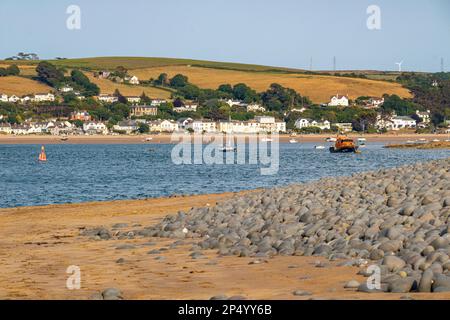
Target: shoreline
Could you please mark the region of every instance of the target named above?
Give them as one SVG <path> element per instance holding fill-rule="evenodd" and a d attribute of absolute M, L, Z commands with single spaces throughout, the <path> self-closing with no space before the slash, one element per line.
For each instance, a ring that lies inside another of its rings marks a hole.
<path fill-rule="evenodd" d="M 153 135 L 149 134 L 147 135 L 101 136 L 69 136 L 67 141 L 62 141 L 60 136 L 28 135 L 22 136 L 4 135 L 0 135 L 0 145 L 29 144 L 118 144 L 167 144 L 176 143 L 171 141 L 171 135 L 167 134 Z M 359 137 L 363 137 L 367 139 L 369 143 L 374 142 L 384 143 L 403 142 L 410 140 L 424 139 L 431 140 L 435 139 L 446 140 L 450 136 L 446 134 L 369 134 L 359 135 L 354 133 L 347 136 L 355 139 Z M 289 139 L 295 139 L 300 143 L 325 143 L 325 138 L 337 136 L 334 134 L 300 135 L 293 137 L 287 134 L 279 135 L 280 139 L 280 143 L 289 143 Z M 154 139 L 150 141 L 145 141 L 146 137 L 150 137 Z"/>
<path fill-rule="evenodd" d="M 196 239 L 186 239 L 184 244 L 172 248 L 174 239 L 164 238 L 117 237 L 121 233 L 128 234 L 147 226 L 159 224 L 167 215 L 175 215 L 180 211 L 186 212 L 193 208 L 213 207 L 218 203 L 229 203 L 244 196 L 260 193 L 267 189 L 258 189 L 244 192 L 159 198 L 143 200 L 123 200 L 0 209 L 0 223 L 5 241 L 0 242 L 0 259 L 2 266 L 0 277 L 0 299 L 87 299 L 109 287 L 120 288 L 126 300 L 157 299 L 192 299 L 205 300 L 217 295 L 242 296 L 248 299 L 357 299 L 376 299 L 397 300 L 404 297 L 405 293 L 366 293 L 344 288 L 345 283 L 353 279 L 362 283 L 366 278 L 358 274 L 360 267 L 340 265 L 341 260 L 332 261 L 320 256 L 275 256 L 260 264 L 252 264 L 254 257 L 218 256 L 217 250 L 205 250 L 203 258 L 191 259 L 192 248 L 197 243 Z M 80 290 L 68 290 L 65 285 L 67 279 L 66 268 L 72 265 L 80 266 L 82 274 L 82 286 Z M 100 226 L 109 230 L 114 237 L 106 241 L 97 240 L 81 235 L 80 231 Z M 450 293 L 408 293 L 415 299 L 450 299 Z M 310 291 L 312 295 L 296 296 L 291 293 L 296 290 Z M 148 253 L 159 248 L 171 249 L 155 255 Z M 326 265 L 325 269 L 316 267 L 320 263 Z"/>

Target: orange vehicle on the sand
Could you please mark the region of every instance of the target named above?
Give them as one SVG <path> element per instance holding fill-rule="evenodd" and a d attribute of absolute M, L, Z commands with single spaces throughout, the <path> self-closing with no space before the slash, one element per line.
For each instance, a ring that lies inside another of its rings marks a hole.
<path fill-rule="evenodd" d="M 330 147 L 330 152 L 335 153 L 348 153 L 352 152 L 354 153 L 358 152 L 358 147 L 355 143 L 354 140 L 344 135 L 339 135 L 337 138 L 336 142 L 334 147 Z"/>

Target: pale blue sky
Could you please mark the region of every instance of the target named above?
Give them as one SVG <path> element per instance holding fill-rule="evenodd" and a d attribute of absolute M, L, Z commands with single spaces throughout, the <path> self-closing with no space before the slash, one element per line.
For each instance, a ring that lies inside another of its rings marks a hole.
<path fill-rule="evenodd" d="M 333 69 L 333 56 L 337 56 L 337 69 L 367 69 L 390 70 L 397 69 L 395 63 L 404 59 L 403 70 L 440 71 L 440 59 L 444 56 L 446 72 L 450 70 L 450 0 L 280 0 L 276 1 L 256 0 L 90 0 L 0 0 L 0 59 L 21 51 L 38 53 L 42 58 L 65 57 L 114 56 L 146 56 L 188 58 L 249 63 L 309 69 L 310 57 L 313 56 L 313 69 Z M 71 4 L 80 5 L 82 26 L 81 30 L 71 31 L 66 28 L 66 9 Z M 367 7 L 374 4 L 381 8 L 381 30 L 373 31 L 366 29 Z"/>

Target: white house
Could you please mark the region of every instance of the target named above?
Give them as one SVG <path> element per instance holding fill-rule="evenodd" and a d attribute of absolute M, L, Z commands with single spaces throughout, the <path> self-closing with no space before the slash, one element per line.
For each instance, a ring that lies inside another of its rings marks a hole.
<path fill-rule="evenodd" d="M 158 112 L 158 108 L 150 106 L 144 105 L 135 105 L 130 108 L 130 114 L 133 116 L 156 116 Z"/>
<path fill-rule="evenodd" d="M 295 127 L 298 129 L 302 129 L 303 128 L 309 127 L 310 121 L 309 119 L 304 118 L 300 118 L 298 119 L 297 119 L 295 123 Z"/>
<path fill-rule="evenodd" d="M 261 127 L 261 125 L 258 121 L 254 120 L 249 120 L 251 121 L 220 121 L 218 124 L 218 130 L 221 132 L 231 133 L 254 134 L 261 132 L 265 132 L 266 130 L 265 129 Z"/>
<path fill-rule="evenodd" d="M 159 105 L 163 104 L 167 103 L 167 101 L 162 99 L 153 99 L 151 102 L 151 106 L 156 107 L 161 106 Z"/>
<path fill-rule="evenodd" d="M 21 100 L 20 98 L 15 95 L 13 95 L 8 98 L 8 102 L 15 103 L 16 103 Z"/>
<path fill-rule="evenodd" d="M 137 130 L 138 129 L 138 125 L 136 121 L 130 120 L 127 120 L 123 121 L 119 121 L 118 124 L 113 126 L 113 130 L 118 131 L 123 131 L 127 134 L 129 134 Z"/>
<path fill-rule="evenodd" d="M 210 133 L 216 132 L 216 122 L 211 121 L 207 120 L 195 120 L 187 124 L 186 129 L 192 129 L 194 132 L 199 133 L 205 132 Z"/>
<path fill-rule="evenodd" d="M 24 135 L 28 134 L 29 127 L 26 125 L 15 125 L 11 126 L 11 133 L 17 135 Z"/>
<path fill-rule="evenodd" d="M 379 108 L 384 102 L 384 98 L 374 97 L 370 97 L 368 101 L 368 105 L 367 106 L 374 108 Z"/>
<path fill-rule="evenodd" d="M 391 120 L 393 123 L 393 130 L 405 129 L 406 128 L 415 128 L 416 126 L 416 120 L 413 119 L 413 118 L 406 116 L 394 116 L 396 117 L 392 117 Z"/>
<path fill-rule="evenodd" d="M 138 77 L 134 76 L 133 76 L 129 78 L 124 79 L 126 80 L 130 83 L 129 84 L 135 85 L 139 85 L 140 83 Z"/>
<path fill-rule="evenodd" d="M 70 86 L 66 85 L 62 87 L 58 90 L 61 91 L 59 92 L 66 93 L 74 91 L 74 88 Z"/>
<path fill-rule="evenodd" d="M 186 129 L 189 123 L 193 122 L 193 119 L 191 118 L 181 118 L 177 120 L 179 130 L 180 129 L 184 129 L 182 130 Z"/>
<path fill-rule="evenodd" d="M 3 102 L 8 102 L 8 95 L 1 93 L 0 94 L 0 101 Z"/>
<path fill-rule="evenodd" d="M 34 102 L 51 102 L 55 101 L 55 96 L 51 93 L 39 93 L 35 94 L 32 100 Z"/>
<path fill-rule="evenodd" d="M 309 127 L 316 127 L 321 129 L 322 130 L 330 130 L 331 128 L 331 123 L 327 120 L 320 122 L 317 121 L 304 118 L 300 118 L 295 121 L 295 126 L 297 129 L 301 129 Z"/>
<path fill-rule="evenodd" d="M 20 97 L 20 102 L 25 104 L 26 103 L 31 102 L 33 99 L 33 97 L 29 95 L 25 95 L 24 97 L 23 95 L 21 99 Z"/>
<path fill-rule="evenodd" d="M 265 108 L 258 104 L 254 103 L 253 104 L 249 104 L 247 107 L 247 112 L 265 112 L 266 110 Z"/>
<path fill-rule="evenodd" d="M 178 131 L 178 123 L 172 120 L 164 120 L 160 122 L 161 131 L 164 132 L 171 132 Z"/>
<path fill-rule="evenodd" d="M 198 105 L 194 104 L 186 104 L 183 106 L 179 107 L 175 107 L 174 106 L 173 111 L 178 113 L 185 112 L 196 112 L 198 107 Z"/>
<path fill-rule="evenodd" d="M 278 121 L 273 117 L 271 116 L 259 116 L 255 117 L 255 122 L 259 123 L 261 133 L 262 132 L 269 132 L 271 133 L 286 132 L 286 122 Z"/>
<path fill-rule="evenodd" d="M 392 130 L 409 129 L 415 128 L 417 127 L 416 120 L 410 117 L 406 116 L 398 116 L 394 114 L 389 117 L 386 117 L 382 118 L 379 114 L 377 118 L 376 127 L 379 129 L 385 129 L 389 131 Z"/>
<path fill-rule="evenodd" d="M 126 98 L 129 103 L 135 104 L 139 104 L 141 102 L 141 98 L 137 96 L 127 96 Z"/>
<path fill-rule="evenodd" d="M 425 124 L 429 124 L 431 121 L 431 114 L 430 110 L 428 110 L 424 112 L 422 112 L 418 110 L 416 110 L 416 114 L 421 120 L 421 122 Z"/>
<path fill-rule="evenodd" d="M 101 122 L 89 121 L 90 122 L 85 122 L 83 125 L 83 130 L 85 133 L 92 134 L 101 134 L 106 135 L 108 132 L 108 130 L 105 124 Z"/>
<path fill-rule="evenodd" d="M 333 95 L 330 99 L 330 103 L 329 101 L 328 106 L 339 106 L 348 107 L 349 105 L 349 100 L 348 96 L 342 96 L 338 94 L 334 96 Z"/>
<path fill-rule="evenodd" d="M 112 95 L 106 94 L 101 94 L 98 96 L 98 100 L 105 103 L 114 103 L 118 101 L 118 97 Z"/>
<path fill-rule="evenodd" d="M 337 127 L 338 129 L 338 131 L 343 132 L 345 133 L 350 132 L 353 130 L 353 126 L 352 123 L 334 123 L 333 125 Z"/>

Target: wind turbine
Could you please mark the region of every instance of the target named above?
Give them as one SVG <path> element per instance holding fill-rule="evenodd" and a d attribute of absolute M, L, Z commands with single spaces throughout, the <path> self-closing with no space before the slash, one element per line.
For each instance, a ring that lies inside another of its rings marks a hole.
<path fill-rule="evenodd" d="M 400 69 L 397 71 L 402 72 L 402 68 L 403 60 L 401 62 L 397 62 L 394 64 L 398 65 L 398 69 Z"/>

